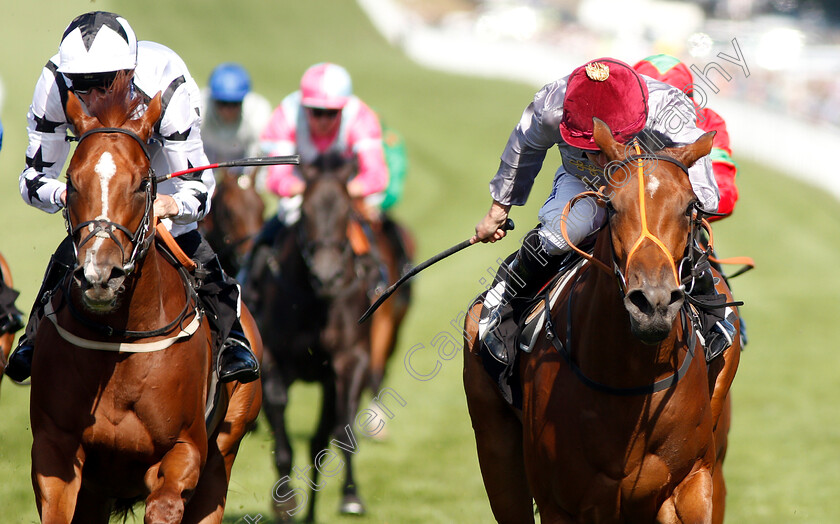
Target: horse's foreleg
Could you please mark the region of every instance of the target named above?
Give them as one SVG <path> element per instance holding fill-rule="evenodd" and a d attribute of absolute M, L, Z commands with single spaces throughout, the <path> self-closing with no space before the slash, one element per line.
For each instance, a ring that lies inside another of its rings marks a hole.
<path fill-rule="evenodd" d="M 731 420 L 731 395 L 727 396 L 724 404 L 724 408 L 714 432 L 715 437 L 716 457 L 715 468 L 713 474 L 713 523 L 718 524 L 722 524 L 724 520 L 725 508 L 726 490 L 725 481 L 723 473 L 723 464 L 726 454 L 728 443 L 728 432 L 730 428 Z"/>
<path fill-rule="evenodd" d="M 468 408 L 474 431 L 480 468 L 484 484 L 494 516 L 499 523 L 523 523 L 534 522 L 533 500 L 526 474 L 523 455 L 522 424 L 498 392 L 497 387 L 484 370 L 480 357 L 477 353 L 477 327 L 470 317 L 478 318 L 481 306 L 477 306 L 467 317 L 463 378 Z"/>
<path fill-rule="evenodd" d="M 166 453 L 160 463 L 147 471 L 145 481 L 150 493 L 146 500 L 146 509 L 144 522 L 148 524 L 181 523 L 184 515 L 186 501 L 195 489 L 198 483 L 203 459 L 202 454 L 206 452 L 206 436 L 203 450 L 198 444 L 182 438 Z"/>
<path fill-rule="evenodd" d="M 52 431 L 33 429 L 32 462 L 31 474 L 37 508 L 43 522 L 62 524 L 72 522 L 81 485 L 84 454 L 77 439 L 61 433 L 56 429 Z M 34 419 L 33 428 L 43 427 Z"/>
<path fill-rule="evenodd" d="M 706 468 L 701 468 L 690 475 L 677 486 L 672 495 L 662 505 L 658 513 L 656 522 L 660 524 L 712 524 L 712 508 L 713 490 L 712 473 Z"/>
<path fill-rule="evenodd" d="M 229 476 L 230 471 L 222 454 L 215 442 L 211 440 L 211 446 L 208 450 L 207 461 L 201 473 L 200 479 L 194 493 L 184 511 L 183 524 L 217 524 L 222 522 L 226 499 Z"/>
<path fill-rule="evenodd" d="M 111 512 L 113 508 L 114 500 L 89 490 L 82 486 L 79 492 L 73 523 L 86 524 L 108 524 L 110 521 Z"/>
<path fill-rule="evenodd" d="M 353 472 L 353 459 L 358 450 L 358 443 L 354 429 L 356 413 L 358 412 L 359 402 L 369 362 L 367 354 L 363 347 L 357 347 L 336 359 L 335 367 L 337 375 L 336 422 L 332 429 L 336 442 L 340 443 L 345 459 L 345 480 L 342 490 L 343 495 L 339 510 L 343 514 L 361 515 L 366 512 L 364 504 L 359 496 Z"/>
<path fill-rule="evenodd" d="M 383 382 L 387 361 L 393 349 L 396 332 L 396 325 L 394 317 L 393 305 L 387 300 L 374 314 L 371 320 L 371 335 L 370 378 L 367 384 L 373 395 L 377 394 Z"/>

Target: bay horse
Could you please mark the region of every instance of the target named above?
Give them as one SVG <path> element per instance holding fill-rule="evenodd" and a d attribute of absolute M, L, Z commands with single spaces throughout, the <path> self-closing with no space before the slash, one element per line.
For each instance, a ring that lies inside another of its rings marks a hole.
<path fill-rule="evenodd" d="M 210 328 L 187 281 L 186 269 L 173 263 L 158 241 L 169 233 L 160 225 L 153 227 L 156 183 L 145 144 L 161 114 L 160 92 L 149 102 L 143 115 L 134 119 L 140 100 L 130 98 L 128 76 L 119 75 L 107 95 L 90 106 L 90 117 L 75 96 L 69 96 L 65 109 L 79 140 L 67 170 L 67 204 L 64 218 L 76 255 L 77 265 L 48 303 L 36 336 L 31 382 L 32 475 L 36 504 L 43 523 L 107 523 L 112 513 L 128 513 L 136 502 L 145 500 L 145 523 L 221 523 L 232 465 L 244 434 L 259 414 L 261 395 L 259 382 L 225 384 L 212 417 L 207 402 L 215 382 Z M 254 321 L 244 308 L 241 322 L 259 358 L 261 343 Z"/>
<path fill-rule="evenodd" d="M 216 191 L 212 197 L 211 212 L 199 223 L 207 240 L 218 256 L 224 270 L 230 275 L 237 274 L 245 258 L 252 248 L 255 238 L 263 224 L 265 204 L 256 187 L 256 170 L 252 169 L 245 171 L 232 169 L 218 168 Z"/>
<path fill-rule="evenodd" d="M 348 230 L 359 229 L 360 219 L 345 186 L 357 168 L 337 155 L 326 155 L 300 168 L 306 186 L 303 193 L 300 218 L 273 248 L 266 246 L 254 257 L 271 256 L 270 262 L 253 264 L 265 269 L 249 276 L 249 284 L 260 290 L 252 306 L 264 341 L 265 351 L 262 370 L 264 409 L 274 433 L 276 469 L 282 482 L 291 475 L 293 457 L 285 419 L 289 388 L 297 379 L 320 384 L 323 394 L 319 424 L 310 441 L 310 465 L 315 465 L 308 474 L 310 487 L 318 485 L 319 465 L 316 458 L 332 444 L 339 442 L 344 455 L 341 513 L 360 514 L 365 511 L 353 474 L 353 456 L 359 450 L 352 429 L 358 408 L 360 395 L 366 383 L 369 371 L 371 335 L 370 326 L 357 324 L 357 320 L 369 305 L 368 293 L 377 280 L 378 266 L 370 253 L 364 254 L 348 236 Z M 304 500 L 299 501 L 285 488 L 275 490 L 275 516 L 280 520 L 288 520 L 308 501 L 307 520 L 314 520 L 316 488 L 308 496 L 298 489 Z"/>
<path fill-rule="evenodd" d="M 464 383 L 483 479 L 494 516 L 500 522 L 534 522 L 534 501 L 543 523 L 601 522 L 718 523 L 723 521 L 725 487 L 722 469 L 731 412 L 729 389 L 737 369 L 740 350 L 739 338 L 708 368 L 690 323 L 682 311 L 686 299 L 678 267 L 695 235 L 697 202 L 686 169 L 710 151 L 714 133 L 707 133 L 691 144 L 642 155 L 616 142 L 606 124 L 596 119 L 595 140 L 615 168 L 604 189 L 579 196 L 593 198 L 608 209 L 607 226 L 598 232 L 593 252 L 560 293 L 531 352 L 520 354 L 516 372 L 522 387 L 522 411 L 508 405 L 483 367 L 476 327 L 482 303 L 476 301 L 465 321 Z M 717 289 L 732 299 L 721 278 Z"/>

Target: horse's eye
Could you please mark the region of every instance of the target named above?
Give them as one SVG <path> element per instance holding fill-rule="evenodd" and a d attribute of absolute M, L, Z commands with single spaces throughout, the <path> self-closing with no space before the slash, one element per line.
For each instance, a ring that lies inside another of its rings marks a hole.
<path fill-rule="evenodd" d="M 148 187 L 149 182 L 148 179 L 142 179 L 139 184 L 138 187 L 138 192 L 145 192 Z"/>

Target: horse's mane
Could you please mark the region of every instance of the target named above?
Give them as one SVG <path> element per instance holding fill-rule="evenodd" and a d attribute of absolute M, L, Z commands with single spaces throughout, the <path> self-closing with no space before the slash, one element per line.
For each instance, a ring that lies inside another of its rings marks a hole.
<path fill-rule="evenodd" d="M 633 137 L 638 140 L 642 149 L 649 152 L 658 152 L 668 148 L 677 147 L 684 144 L 678 143 L 665 134 L 657 130 L 650 128 L 645 128 Z"/>
<path fill-rule="evenodd" d="M 311 165 L 320 171 L 323 172 L 335 170 L 351 161 L 346 159 L 343 155 L 337 152 L 332 151 L 320 155 L 313 161 Z"/>
<path fill-rule="evenodd" d="M 105 127 L 120 127 L 133 117 L 142 100 L 138 97 L 132 97 L 131 89 L 133 74 L 120 71 L 104 96 L 92 102 L 88 109 L 91 115 L 96 117 Z"/>

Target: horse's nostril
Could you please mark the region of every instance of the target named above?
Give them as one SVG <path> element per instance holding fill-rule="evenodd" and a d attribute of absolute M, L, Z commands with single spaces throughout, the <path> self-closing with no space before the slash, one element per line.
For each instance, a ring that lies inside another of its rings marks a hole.
<path fill-rule="evenodd" d="M 111 270 L 109 277 L 109 280 L 112 280 L 120 278 L 125 278 L 126 274 L 123 268 L 121 267 L 114 266 Z"/>
<path fill-rule="evenodd" d="M 682 289 L 675 289 L 675 290 L 671 292 L 671 298 L 669 304 L 669 305 L 673 305 L 679 302 L 684 299 L 684 293 Z"/>
<path fill-rule="evenodd" d="M 643 291 L 639 289 L 632 291 L 628 293 L 627 298 L 642 314 L 649 315 L 653 312 L 653 308 Z"/>

